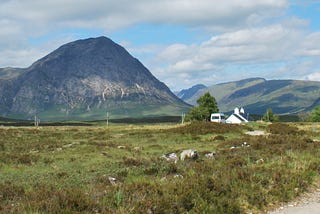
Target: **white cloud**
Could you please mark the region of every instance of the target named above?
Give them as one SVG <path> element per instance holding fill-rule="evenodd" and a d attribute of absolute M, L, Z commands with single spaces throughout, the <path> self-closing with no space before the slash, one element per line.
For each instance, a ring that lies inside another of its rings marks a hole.
<path fill-rule="evenodd" d="M 283 63 L 287 65 L 273 70 L 273 74 L 281 73 L 282 77 L 294 71 L 303 78 L 318 77 L 316 62 L 309 65 L 299 61 L 301 57 L 313 62 L 319 61 L 320 51 L 320 32 L 308 32 L 309 20 L 286 16 L 286 10 L 292 2 L 296 4 L 303 4 L 307 1 L 297 0 L 293 1 L 285 0 L 230 0 L 226 1 L 212 0 L 203 0 L 199 1 L 189 0 L 138 0 L 134 1 L 126 0 L 30 0 L 3 0 L 0 4 L 0 67 L 13 66 L 28 66 L 33 62 L 63 44 L 79 38 L 75 35 L 65 34 L 57 37 L 52 35 L 64 33 L 66 29 L 95 30 L 102 32 L 112 32 L 138 23 L 178 26 L 203 29 L 212 34 L 211 40 L 190 44 L 177 43 L 163 47 L 160 41 L 156 41 L 152 44 L 145 44 L 137 48 L 134 44 L 125 41 L 121 42 L 137 58 L 143 57 L 146 61 L 147 67 L 159 78 L 172 87 L 177 88 L 201 82 L 208 84 L 224 80 L 232 71 L 225 69 L 231 65 L 235 67 L 256 65 L 257 73 L 261 69 L 260 65 Z M 36 37 L 45 40 L 36 45 L 30 44 L 28 40 L 35 40 Z M 312 4 L 318 1 L 308 0 L 308 4 Z M 247 77 L 242 72 L 239 77 Z M 232 75 L 227 79 L 233 79 Z"/>
<path fill-rule="evenodd" d="M 5 40 L 7 42 L 16 42 L 15 45 L 1 44 L 0 41 L 0 46 L 5 47 L 0 52 L 0 68 L 5 67 L 20 67 L 24 68 L 29 66 L 37 60 L 43 57 L 51 52 L 61 45 L 74 40 L 76 38 L 70 37 L 66 37 L 55 39 L 45 42 L 40 45 L 36 47 L 32 47 L 32 45 L 28 45 L 26 39 L 19 41 L 12 37 Z"/>
<path fill-rule="evenodd" d="M 302 40 L 301 49 L 296 53 L 302 56 L 320 56 L 320 32 L 314 32 L 305 37 L 303 41 Z"/>
<path fill-rule="evenodd" d="M 168 75 L 174 76 L 174 74 L 189 74 L 190 80 L 184 80 L 198 83 L 194 81 L 202 75 L 213 76 L 216 78 L 212 83 L 221 81 L 226 74 L 230 80 L 234 75 L 245 79 L 247 74 L 270 78 L 293 78 L 302 79 L 309 78 L 308 74 L 312 73 L 312 78 L 319 73 L 313 73 L 315 68 L 319 68 L 318 64 L 320 53 L 320 32 L 307 33 L 301 24 L 293 25 L 291 21 L 287 21 L 282 24 L 276 24 L 263 27 L 249 28 L 243 29 L 236 31 L 219 34 L 214 36 L 210 39 L 199 44 L 186 45 L 184 44 L 174 44 L 169 46 L 160 53 L 158 57 L 162 60 L 167 59 L 168 66 L 164 69 Z M 250 70 L 242 72 L 241 68 L 249 68 Z M 230 70 L 229 65 L 233 65 L 233 72 Z M 200 71 L 207 72 L 200 75 Z M 175 81 L 172 77 L 170 81 Z M 258 69 L 253 72 L 252 69 Z M 198 74 L 194 73 L 198 70 Z"/>
<path fill-rule="evenodd" d="M 191 60 L 181 60 L 183 61 L 179 61 L 174 64 L 169 68 L 170 70 L 179 71 L 187 71 L 191 72 L 202 71 L 211 70 L 215 69 L 215 66 L 213 64 L 209 63 L 204 63 Z"/>
<path fill-rule="evenodd" d="M 179 59 L 187 57 L 191 55 L 193 51 L 191 49 L 193 48 L 185 44 L 174 44 L 167 47 L 162 51 L 158 54 L 158 58 L 161 60 L 177 61 Z"/>
<path fill-rule="evenodd" d="M 281 25 L 272 25 L 267 27 L 246 29 L 222 34 L 214 36 L 209 40 L 197 45 L 193 44 L 189 46 L 181 44 L 171 45 L 164 50 L 159 54 L 159 58 L 164 59 L 168 59 L 169 62 L 172 62 L 172 68 L 190 70 L 188 66 L 193 67 L 193 65 L 208 65 L 224 63 L 255 63 L 276 61 L 288 59 L 293 57 L 293 51 L 296 51 L 297 44 L 301 43 L 304 38 L 303 33 L 286 27 Z"/>
<path fill-rule="evenodd" d="M 320 71 L 318 72 L 316 72 L 308 75 L 306 79 L 312 81 L 320 81 Z"/>
<path fill-rule="evenodd" d="M 156 24 L 179 25 L 193 27 L 212 27 L 216 29 L 231 29 L 246 25 L 249 18 L 253 15 L 260 19 L 267 14 L 279 14 L 288 4 L 287 0 L 262 0 L 258 1 L 252 0 L 245 1 L 241 0 L 231 0 L 227 1 L 211 0 L 194 1 L 192 0 L 164 0 L 160 1 L 152 0 L 139 0 L 135 1 L 125 0 L 56 0 L 6 0 L 0 2 L 0 55 L 5 56 L 4 52 L 17 51 L 16 59 L 13 59 L 14 55 L 11 56 L 11 60 L 4 58 L 0 64 L 0 67 L 9 66 L 11 62 L 17 62 L 12 66 L 26 66 L 28 60 L 35 59 L 32 57 L 28 57 L 23 60 L 19 60 L 21 53 L 32 49 L 33 55 L 37 56 L 43 52 L 41 47 L 32 47 L 27 40 L 37 38 L 46 37 L 51 34 L 58 34 L 68 29 L 86 29 L 84 30 L 97 29 L 107 32 L 109 32 L 135 24 L 142 23 Z"/>
<path fill-rule="evenodd" d="M 303 80 L 307 79 L 310 74 L 315 72 L 320 69 L 319 64 L 318 66 L 316 60 L 311 59 L 309 58 L 305 58 L 297 57 L 292 60 L 282 64 L 277 68 L 270 71 L 266 76 L 267 78 L 272 79 L 275 77 L 279 79 L 299 79 Z"/>
<path fill-rule="evenodd" d="M 13 0 L 0 3 L 0 20 L 6 18 L 10 20 L 15 20 L 17 25 L 28 32 L 44 32 L 51 29 L 64 27 L 95 28 L 103 28 L 107 31 L 124 27 L 136 23 L 150 23 L 155 24 L 159 23 L 170 24 L 180 24 L 188 26 L 200 26 L 231 27 L 236 27 L 244 24 L 253 17 L 257 19 L 266 15 L 273 16 L 281 11 L 288 6 L 287 0 L 262 0 L 258 1 L 252 0 L 245 1 L 239 0 L 220 1 L 218 0 L 204 0 L 200 1 L 186 0 L 164 0 L 160 1 L 148 0 L 139 0 L 135 1 L 123 0 L 94 0 L 90 1 L 84 0 L 26 0 L 22 1 L 18 0 Z"/>

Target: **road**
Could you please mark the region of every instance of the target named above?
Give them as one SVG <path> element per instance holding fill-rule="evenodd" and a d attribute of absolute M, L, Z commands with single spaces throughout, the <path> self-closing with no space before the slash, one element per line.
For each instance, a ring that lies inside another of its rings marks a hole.
<path fill-rule="evenodd" d="M 320 189 L 318 188 L 313 191 L 314 192 L 308 193 L 307 193 L 301 197 L 296 200 L 281 207 L 274 211 L 270 212 L 267 213 L 270 214 L 320 214 Z"/>

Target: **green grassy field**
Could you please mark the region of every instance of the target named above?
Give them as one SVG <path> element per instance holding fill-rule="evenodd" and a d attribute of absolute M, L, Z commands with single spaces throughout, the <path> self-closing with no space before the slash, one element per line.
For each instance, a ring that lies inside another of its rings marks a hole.
<path fill-rule="evenodd" d="M 102 125 L 96 126 L 34 127 L 0 127 L 0 213 L 7 213 L 209 213 L 244 213 L 249 212 L 258 213 L 278 205 L 281 202 L 289 201 L 298 196 L 318 180 L 320 169 L 320 125 L 308 123 L 277 123 L 273 124 L 253 123 L 246 125 L 239 125 L 204 123 L 193 123 L 185 125 L 113 125 L 106 127 Z M 179 161 L 175 164 L 159 158 L 164 154 L 171 152 L 179 153 L 185 149 L 196 149 L 199 153 L 199 159 Z M 253 130 L 261 130 L 270 134 L 261 136 L 252 136 L 244 133 Z M 212 151 L 217 155 L 212 159 L 206 158 L 204 154 Z M 109 176 L 116 178 L 115 185 L 108 180 Z M 242 142 L 247 142 L 251 147 L 241 147 Z"/>

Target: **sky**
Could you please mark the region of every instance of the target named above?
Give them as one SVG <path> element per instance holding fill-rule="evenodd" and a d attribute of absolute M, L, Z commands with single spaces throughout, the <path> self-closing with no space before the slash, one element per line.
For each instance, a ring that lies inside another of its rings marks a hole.
<path fill-rule="evenodd" d="M 105 36 L 126 48 L 130 54 L 139 59 L 151 72 L 158 79 L 168 85 L 171 90 L 176 91 L 187 88 L 200 83 L 209 86 L 220 83 L 255 77 L 260 77 L 268 79 L 292 79 L 320 81 L 320 0 L 197 0 L 83 0 L 0 0 L 0 68 L 9 67 L 28 67 L 34 62 L 66 43 L 80 39 Z"/>

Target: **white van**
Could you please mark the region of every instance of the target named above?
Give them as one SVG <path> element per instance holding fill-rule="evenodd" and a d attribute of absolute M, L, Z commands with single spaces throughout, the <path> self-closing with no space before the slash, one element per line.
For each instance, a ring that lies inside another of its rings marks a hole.
<path fill-rule="evenodd" d="M 225 116 L 223 113 L 212 113 L 210 119 L 211 122 L 226 123 Z"/>

